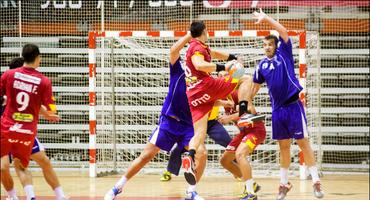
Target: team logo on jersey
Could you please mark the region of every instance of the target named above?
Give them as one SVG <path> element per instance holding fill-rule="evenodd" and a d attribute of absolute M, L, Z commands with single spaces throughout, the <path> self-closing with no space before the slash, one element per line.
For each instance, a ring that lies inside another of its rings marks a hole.
<path fill-rule="evenodd" d="M 211 96 L 206 93 L 206 94 L 203 95 L 203 96 L 192 101 L 191 100 L 191 104 L 195 107 L 201 104 L 206 103 L 209 99 L 210 101 Z"/>
<path fill-rule="evenodd" d="M 26 122 L 32 122 L 34 118 L 32 114 L 24 113 L 14 112 L 16 113 L 13 113 L 12 117 L 15 121 Z"/>

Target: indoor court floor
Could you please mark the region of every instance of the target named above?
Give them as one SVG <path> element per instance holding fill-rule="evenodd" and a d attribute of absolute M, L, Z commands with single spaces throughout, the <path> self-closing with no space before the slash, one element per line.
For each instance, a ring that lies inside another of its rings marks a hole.
<path fill-rule="evenodd" d="M 184 180 L 183 176 L 175 177 L 169 182 L 159 182 L 160 175 L 138 175 L 128 182 L 123 192 L 117 200 L 179 200 L 183 199 L 183 194 L 187 185 Z M 65 192 L 70 198 L 70 200 L 95 200 L 102 199 L 105 192 L 112 187 L 115 182 L 119 179 L 119 175 L 99 178 L 88 178 L 87 173 L 65 172 L 58 172 L 62 186 Z M 331 200 L 369 200 L 369 175 L 363 174 L 357 174 L 355 175 L 324 175 L 322 182 L 325 195 L 324 199 Z M 212 176 L 204 177 L 201 182 L 197 187 L 198 193 L 207 200 L 237 200 L 240 192 L 242 191 L 243 183 L 235 180 L 230 176 Z M 302 181 L 296 177 L 289 179 L 293 185 L 292 189 L 288 194 L 286 200 L 309 200 L 313 199 L 311 181 L 309 180 Z M 268 177 L 262 178 L 254 178 L 262 187 L 258 195 L 258 200 L 271 200 L 275 199 L 279 181 L 278 177 Z M 50 200 L 54 199 L 53 193 L 39 172 L 33 172 L 33 176 L 35 191 L 37 196 L 37 200 Z M 21 200 L 25 200 L 24 194 L 17 176 L 15 182 L 17 193 Z M 2 196 L 1 200 L 5 200 L 3 186 L 1 192 Z"/>

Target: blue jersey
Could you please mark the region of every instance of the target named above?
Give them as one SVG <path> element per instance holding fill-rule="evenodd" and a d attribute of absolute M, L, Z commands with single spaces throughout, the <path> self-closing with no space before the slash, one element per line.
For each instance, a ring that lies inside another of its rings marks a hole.
<path fill-rule="evenodd" d="M 297 94 L 303 89 L 295 75 L 294 68 L 294 62 L 292 50 L 292 44 L 290 38 L 286 44 L 281 37 L 279 38 L 280 44 L 278 48 L 277 48 L 275 56 L 271 59 L 267 57 L 261 60 L 259 64 L 256 68 L 254 73 L 253 82 L 261 84 L 266 81 L 270 97 L 271 104 L 273 110 L 277 109 L 288 102 L 294 95 L 298 96 Z"/>
<path fill-rule="evenodd" d="M 190 110 L 186 93 L 186 88 L 185 75 L 184 71 L 181 66 L 180 59 L 178 59 L 173 66 L 170 63 L 170 77 L 169 90 L 164 102 L 162 109 L 161 114 L 167 116 L 172 117 L 183 122 L 187 124 L 192 125 L 192 119 Z"/>

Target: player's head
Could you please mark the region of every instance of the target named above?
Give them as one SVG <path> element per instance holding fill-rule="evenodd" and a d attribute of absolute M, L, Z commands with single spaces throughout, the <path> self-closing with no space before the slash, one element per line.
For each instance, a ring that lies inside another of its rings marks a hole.
<path fill-rule="evenodd" d="M 26 64 L 38 67 L 40 63 L 41 59 L 40 52 L 38 46 L 34 44 L 26 44 L 23 48 L 22 52 L 22 56 L 24 59 L 24 61 Z"/>
<path fill-rule="evenodd" d="M 8 65 L 9 67 L 9 69 L 15 69 L 19 67 L 22 67 L 24 63 L 24 61 L 23 57 L 20 57 L 12 59 Z"/>
<path fill-rule="evenodd" d="M 278 44 L 278 38 L 274 35 L 269 35 L 265 37 L 263 41 L 263 46 L 265 53 L 266 56 L 270 58 L 271 58 L 275 55 Z"/>
<path fill-rule="evenodd" d="M 203 21 L 194 21 L 193 23 L 192 21 L 190 28 L 191 36 L 194 38 L 198 38 L 205 41 L 207 40 L 207 30 L 205 25 Z"/>

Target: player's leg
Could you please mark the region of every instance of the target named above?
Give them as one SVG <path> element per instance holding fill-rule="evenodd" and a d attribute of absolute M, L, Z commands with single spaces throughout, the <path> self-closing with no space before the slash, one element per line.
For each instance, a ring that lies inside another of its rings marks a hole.
<path fill-rule="evenodd" d="M 31 159 L 35 161 L 40 167 L 42 170 L 44 178 L 48 184 L 53 190 L 57 199 L 58 200 L 60 200 L 67 199 L 61 186 L 58 178 L 53 168 L 49 158 L 47 156 L 45 152 L 46 151 L 41 151 L 31 154 Z"/>
<path fill-rule="evenodd" d="M 233 138 L 229 143 L 227 147 L 220 160 L 221 165 L 230 172 L 232 173 L 235 178 L 241 178 L 242 175 L 238 165 L 235 161 L 235 152 L 242 140 L 245 134 L 242 132 L 241 132 Z"/>
<path fill-rule="evenodd" d="M 177 144 L 176 147 L 170 152 L 170 156 L 168 162 L 166 170 L 162 175 L 160 179 L 162 181 L 167 181 L 171 180 L 171 174 L 178 176 L 181 166 L 181 154 L 187 151 L 181 147 L 180 148 Z"/>
<path fill-rule="evenodd" d="M 125 185 L 129 179 L 130 179 L 140 171 L 149 161 L 153 159 L 160 149 L 156 146 L 150 143 L 147 143 L 147 144 L 140 156 L 133 161 L 130 166 L 124 174 L 120 179 L 121 180 L 117 181 L 113 188 L 107 192 L 104 198 L 104 200 L 112 200 L 120 193 L 121 193 Z"/>
<path fill-rule="evenodd" d="M 259 189 L 260 191 L 260 186 L 256 183 L 254 181 L 252 177 L 252 169 L 250 163 L 248 159 L 249 156 L 257 146 L 259 144 L 263 142 L 265 138 L 265 133 L 264 124 L 261 130 L 262 135 L 257 132 L 260 131 L 258 128 L 253 129 L 252 128 L 250 133 L 244 137 L 242 141 L 238 147 L 235 154 L 240 170 L 242 174 L 242 180 L 245 181 L 245 188 L 242 194 L 241 199 L 251 200 L 255 200 L 257 199 L 257 195 L 256 194 Z"/>
<path fill-rule="evenodd" d="M 239 80 L 238 96 L 239 102 L 239 114 L 240 118 L 237 123 L 239 127 L 242 127 L 247 126 L 252 123 L 258 121 L 264 120 L 266 116 L 262 115 L 257 115 L 257 113 L 253 105 L 252 100 L 250 97 L 253 79 L 252 81 L 252 77 L 247 75 L 243 75 Z"/>
<path fill-rule="evenodd" d="M 303 106 L 301 102 L 297 100 L 297 102 L 292 104 L 287 108 L 291 114 L 291 122 L 293 122 L 289 124 L 290 133 L 294 133 L 292 137 L 296 140 L 298 145 L 301 149 L 303 153 L 305 162 L 306 166 L 307 165 L 311 175 L 312 179 L 314 192 L 313 193 L 316 198 L 323 198 L 324 194 L 322 190 L 319 176 L 318 171 L 315 160 L 314 153 L 309 142 L 307 126 L 307 122 Z"/>
<path fill-rule="evenodd" d="M 8 154 L 5 154 L 5 155 L 1 157 L 1 171 L 0 173 L 2 185 L 4 186 L 4 188 L 7 192 L 7 196 L 10 200 L 11 199 L 13 198 L 14 200 L 18 199 L 16 195 L 16 192 L 14 188 L 14 183 L 10 173 L 10 165 L 9 158 Z M 4 146 L 0 147 L 3 148 Z"/>
<path fill-rule="evenodd" d="M 292 186 L 288 180 L 288 170 L 290 165 L 291 159 L 290 155 L 291 137 L 287 128 L 286 124 L 289 123 L 288 115 L 290 115 L 286 109 L 277 109 L 272 112 L 272 139 L 277 140 L 278 142 L 280 154 L 280 182 L 278 195 L 276 200 L 284 199 L 285 197 L 292 187 Z"/>
<path fill-rule="evenodd" d="M 185 171 L 184 170 L 184 175 L 187 182 L 191 185 L 195 185 L 196 183 L 195 167 L 194 165 L 196 152 L 200 146 L 200 145 L 204 144 L 207 128 L 208 114 L 206 114 L 197 121 L 194 124 L 194 135 L 191 139 L 189 143 L 189 152 L 188 156 L 185 156 L 182 161 L 182 165 Z"/>
<path fill-rule="evenodd" d="M 197 192 L 196 191 L 196 182 L 197 184 L 200 180 L 204 172 L 206 166 L 207 158 L 207 152 L 205 146 L 205 144 L 201 144 L 203 145 L 200 145 L 195 156 L 195 182 L 194 184 L 190 184 L 190 182 L 187 189 L 185 192 L 185 200 L 203 200 L 203 198 L 199 196 Z"/>
<path fill-rule="evenodd" d="M 35 198 L 35 194 L 33 186 L 32 177 L 31 173 L 22 163 L 20 159 L 15 157 L 14 160 L 14 164 L 15 170 L 18 176 L 26 194 L 27 198 L 27 200 L 29 200 L 33 198 Z"/>
<path fill-rule="evenodd" d="M 219 121 L 215 120 L 210 120 L 209 122 L 208 120 L 207 130 L 207 134 L 215 143 L 220 145 L 226 148 L 227 146 L 231 141 L 232 140 L 229 134 L 222 124 Z"/>
<path fill-rule="evenodd" d="M 228 151 L 226 150 L 222 155 L 220 160 L 220 164 L 227 170 L 231 173 L 232 173 L 235 178 L 241 178 L 242 176 L 241 172 L 238 165 L 235 161 L 235 152 Z"/>

